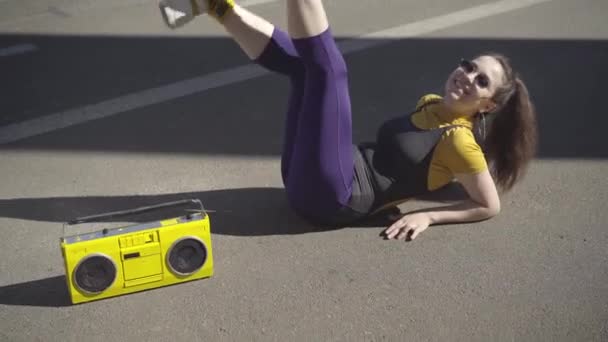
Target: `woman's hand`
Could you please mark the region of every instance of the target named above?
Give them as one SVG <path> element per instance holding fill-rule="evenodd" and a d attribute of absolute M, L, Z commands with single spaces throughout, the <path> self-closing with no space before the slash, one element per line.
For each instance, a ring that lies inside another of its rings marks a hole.
<path fill-rule="evenodd" d="M 429 227 L 431 220 L 427 213 L 421 212 L 423 213 L 417 213 L 404 215 L 401 219 L 398 220 L 385 230 L 384 233 L 387 239 L 403 239 L 409 237 L 410 240 L 414 240 L 418 235 Z"/>

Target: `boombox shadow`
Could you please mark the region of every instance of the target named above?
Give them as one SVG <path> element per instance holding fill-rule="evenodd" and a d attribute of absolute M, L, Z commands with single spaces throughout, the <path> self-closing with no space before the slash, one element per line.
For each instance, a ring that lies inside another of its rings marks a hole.
<path fill-rule="evenodd" d="M 65 276 L 54 277 L 38 280 L 0 287 L 0 304 L 5 305 L 35 306 L 50 307 L 61 307 L 70 306 L 71 304 L 67 290 Z"/>

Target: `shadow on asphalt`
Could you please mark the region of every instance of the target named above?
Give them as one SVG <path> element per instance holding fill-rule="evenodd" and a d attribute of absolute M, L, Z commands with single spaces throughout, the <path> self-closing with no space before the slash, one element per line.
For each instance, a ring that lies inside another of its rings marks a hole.
<path fill-rule="evenodd" d="M 68 294 L 65 276 L 57 276 L 49 278 L 27 282 L 0 287 L 0 305 L 34 306 L 49 307 L 61 307 L 70 306 L 71 302 Z"/>
<path fill-rule="evenodd" d="M 0 199 L 0 217 L 39 221 L 63 223 L 80 217 L 135 208 L 186 199 L 200 199 L 210 216 L 212 234 L 245 236 L 298 234 L 336 229 L 341 227 L 320 226 L 309 224 L 290 209 L 283 188 L 238 188 L 232 189 L 157 195 L 77 197 L 35 198 Z M 465 198 L 466 194 L 460 185 L 454 184 L 422 197 L 417 200 L 432 202 L 449 202 Z M 109 220 L 104 222 L 148 222 L 183 215 L 183 208 L 162 210 L 141 214 L 122 221 Z M 390 211 L 351 226 L 358 227 L 381 227 L 390 223 L 389 215 L 396 211 Z"/>
<path fill-rule="evenodd" d="M 340 228 L 334 227 L 321 227 L 310 225 L 298 217 L 288 207 L 282 188 L 244 188 L 239 189 L 147 196 L 81 197 L 37 198 L 10 199 L 0 200 L 0 216 L 20 219 L 63 223 L 79 217 L 185 199 L 198 198 L 210 210 L 211 230 L 213 234 L 241 235 L 246 236 L 280 234 L 298 234 L 316 231 L 324 231 Z M 64 275 L 48 278 L 0 287 L 0 305 L 55 307 L 71 306 Z M 454 184 L 417 200 L 444 203 L 463 199 L 466 194 L 461 186 Z M 144 222 L 180 215 L 179 211 L 173 209 L 139 215 L 131 222 Z M 388 215 L 395 214 L 394 210 L 354 225 L 358 227 L 381 227 L 391 223 Z"/>
<path fill-rule="evenodd" d="M 81 197 L 33 198 L 0 200 L 0 216 L 31 220 L 63 223 L 79 217 L 92 215 L 193 198 L 200 199 L 210 216 L 212 234 L 243 235 L 296 234 L 319 229 L 298 218 L 288 206 L 283 188 L 243 188 L 171 194 L 153 195 Z M 184 215 L 183 208 L 171 208 L 142 214 L 135 216 L 109 220 L 104 222 L 146 222 Z"/>
<path fill-rule="evenodd" d="M 528 85 L 539 114 L 540 139 L 538 157 L 543 158 L 608 158 L 608 146 L 603 142 L 608 119 L 597 107 L 605 96 L 604 80 L 608 78 L 608 40 L 515 39 L 453 39 L 405 39 L 357 40 L 356 44 L 383 44 L 345 55 L 349 70 L 355 143 L 372 140 L 380 124 L 390 117 L 411 112 L 420 96 L 429 93 L 441 93 L 445 79 L 462 57 L 470 57 L 486 51 L 497 51 L 510 57 Z M 28 43 L 36 45 L 39 51 L 3 61 L 0 72 L 7 86 L 0 100 L 0 126 L 86 105 L 248 64 L 247 58 L 231 40 L 222 37 L 178 38 L 172 37 L 70 36 L 0 34 L 0 47 Z M 51 133 L 0 146 L 0 150 L 94 151 L 144 153 L 180 153 L 205 155 L 278 156 L 281 152 L 284 115 L 288 92 L 288 82 L 275 75 L 236 83 L 126 112 L 120 115 L 75 126 Z M 351 37 L 337 37 L 338 42 Z"/>

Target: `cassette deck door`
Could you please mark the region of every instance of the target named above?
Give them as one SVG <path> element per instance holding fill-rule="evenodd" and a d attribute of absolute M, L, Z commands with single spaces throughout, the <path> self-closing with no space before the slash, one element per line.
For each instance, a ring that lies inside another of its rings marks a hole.
<path fill-rule="evenodd" d="M 161 251 L 157 231 L 140 234 L 134 234 L 120 238 L 121 254 L 125 284 L 125 288 L 131 285 L 138 285 L 148 282 L 162 280 L 162 264 Z"/>

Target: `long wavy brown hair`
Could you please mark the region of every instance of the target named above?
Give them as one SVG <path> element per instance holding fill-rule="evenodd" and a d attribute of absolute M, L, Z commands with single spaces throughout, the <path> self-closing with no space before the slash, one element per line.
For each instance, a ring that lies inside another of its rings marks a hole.
<path fill-rule="evenodd" d="M 492 99 L 498 105 L 491 113 L 479 114 L 479 119 L 487 115 L 489 124 L 488 132 L 481 144 L 490 165 L 492 174 L 498 187 L 503 191 L 509 191 L 524 175 L 531 160 L 536 152 L 538 135 L 535 109 L 526 86 L 518 74 L 514 71 L 510 61 L 507 57 L 501 54 L 491 52 L 482 55 L 494 57 L 503 67 L 505 78 L 505 82 L 503 86 L 497 89 Z"/>

